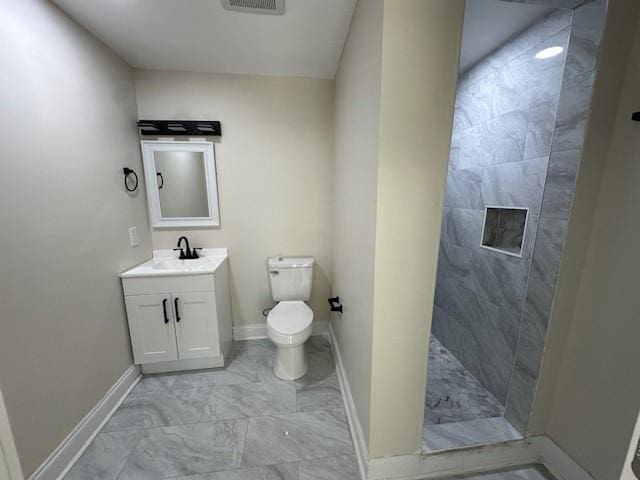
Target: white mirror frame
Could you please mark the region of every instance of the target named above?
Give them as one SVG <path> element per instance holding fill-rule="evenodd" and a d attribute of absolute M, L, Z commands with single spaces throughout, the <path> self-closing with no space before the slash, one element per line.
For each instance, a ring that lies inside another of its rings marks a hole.
<path fill-rule="evenodd" d="M 155 228 L 190 227 L 220 227 L 215 161 L 213 142 L 199 141 L 157 141 L 141 141 L 149 213 L 151 226 Z M 156 172 L 154 155 L 155 151 L 186 151 L 203 153 L 205 165 L 205 176 L 210 217 L 187 217 L 163 218 L 161 214 L 160 200 Z"/>

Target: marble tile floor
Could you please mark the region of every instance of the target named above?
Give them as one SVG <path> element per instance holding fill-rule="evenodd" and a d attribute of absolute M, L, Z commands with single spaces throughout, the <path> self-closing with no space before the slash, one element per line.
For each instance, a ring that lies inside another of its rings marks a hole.
<path fill-rule="evenodd" d="M 313 336 L 307 343 L 310 370 L 303 378 L 290 382 L 279 380 L 273 375 L 271 366 L 276 353 L 275 346 L 268 340 L 257 340 L 234 343 L 230 362 L 225 369 L 220 369 L 143 377 L 66 476 L 66 480 L 90 479 L 147 480 L 167 479 L 192 480 L 340 480 L 360 478 L 329 342 L 327 336 Z"/>
<path fill-rule="evenodd" d="M 430 452 L 474 445 L 503 442 L 522 438 L 503 416 L 504 408 L 501 404 L 471 373 L 467 371 L 451 352 L 432 335 L 430 343 L 426 403 L 422 437 L 422 452 Z"/>
<path fill-rule="evenodd" d="M 504 412 L 504 407 L 457 359 L 453 354 L 432 335 L 430 339 L 426 401 L 425 408 L 425 425 L 433 425 L 473 420 L 485 418 L 501 417 Z"/>

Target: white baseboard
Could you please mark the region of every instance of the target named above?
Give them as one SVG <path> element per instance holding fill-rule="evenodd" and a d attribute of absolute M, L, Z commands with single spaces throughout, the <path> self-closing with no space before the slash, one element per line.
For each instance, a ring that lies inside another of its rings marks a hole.
<path fill-rule="evenodd" d="M 539 463 L 534 451 L 526 440 L 522 440 L 507 443 L 465 448 L 425 454 L 412 454 L 381 458 L 373 458 L 369 460 L 367 480 L 423 480 L 447 478 L 454 476 L 488 472 Z"/>
<path fill-rule="evenodd" d="M 137 383 L 140 377 L 140 372 L 137 366 L 131 365 L 109 390 L 105 395 L 79 423 L 34 473 L 30 476 L 28 480 L 43 480 L 62 479 L 81 455 L 131 390 Z"/>
<path fill-rule="evenodd" d="M 266 324 L 250 324 L 252 325 L 233 326 L 233 339 L 236 341 L 243 340 L 247 340 L 267 338 L 266 328 Z"/>
<path fill-rule="evenodd" d="M 586 471 L 572 458 L 549 437 L 545 435 L 532 437 L 530 440 L 534 448 L 542 462 L 552 475 L 560 480 L 593 480 L 593 477 Z"/>
<path fill-rule="evenodd" d="M 17 452 L 9 419 L 2 393 L 0 390 L 0 479 L 15 480 L 24 480 L 24 478 L 20 462 Z"/>
<path fill-rule="evenodd" d="M 262 323 L 260 324 L 254 324 L 238 326 L 233 326 L 233 339 L 237 341 L 259 339 L 267 338 L 266 323 Z M 328 321 L 313 321 L 313 328 L 312 335 L 320 335 L 328 333 Z"/>
<path fill-rule="evenodd" d="M 359 419 L 342 359 L 338 342 L 332 324 L 329 323 L 328 328 L 330 341 L 336 367 L 336 370 L 342 394 L 343 402 L 352 437 L 357 458 L 361 477 L 363 479 L 367 479 L 368 469 L 368 452 L 366 443 Z"/>
<path fill-rule="evenodd" d="M 425 454 L 410 454 L 390 457 L 370 458 L 350 388 L 333 325 L 329 324 L 328 330 L 347 417 L 353 440 L 361 477 L 365 480 L 421 480 L 438 479 L 451 476 L 487 472 L 536 464 L 543 464 L 559 480 L 594 480 L 591 476 L 547 436 L 537 436 L 527 439 L 497 444 L 462 448 Z"/>

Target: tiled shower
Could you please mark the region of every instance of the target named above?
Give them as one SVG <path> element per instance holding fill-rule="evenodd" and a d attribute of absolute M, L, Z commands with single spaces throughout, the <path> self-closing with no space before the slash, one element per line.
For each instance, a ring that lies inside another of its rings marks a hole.
<path fill-rule="evenodd" d="M 444 208 L 431 345 L 442 356 L 431 351 L 425 424 L 465 421 L 464 417 L 437 417 L 443 401 L 462 404 L 479 399 L 476 417 L 504 417 L 519 433 L 525 433 L 537 380 L 580 159 L 605 12 L 605 0 L 592 0 L 573 8 L 559 8 L 477 63 L 459 78 Z M 437 384 L 455 377 L 438 375 L 443 363 L 451 364 L 450 354 L 464 371 L 458 375 L 470 375 L 484 391 L 472 386 L 473 394 Z"/>

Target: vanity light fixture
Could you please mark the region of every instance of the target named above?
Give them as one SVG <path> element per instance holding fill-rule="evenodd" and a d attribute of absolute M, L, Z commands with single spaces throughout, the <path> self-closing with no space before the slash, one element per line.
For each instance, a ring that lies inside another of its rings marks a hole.
<path fill-rule="evenodd" d="M 221 136 L 221 125 L 219 121 L 209 121 L 201 120 L 197 121 L 189 120 L 140 120 L 137 124 L 139 132 L 142 136 L 201 136 Z"/>
<path fill-rule="evenodd" d="M 558 55 L 563 52 L 564 48 L 560 46 L 552 46 L 554 47 L 549 47 L 542 50 L 537 53 L 536 52 L 535 58 L 540 59 L 547 59 Z"/>

